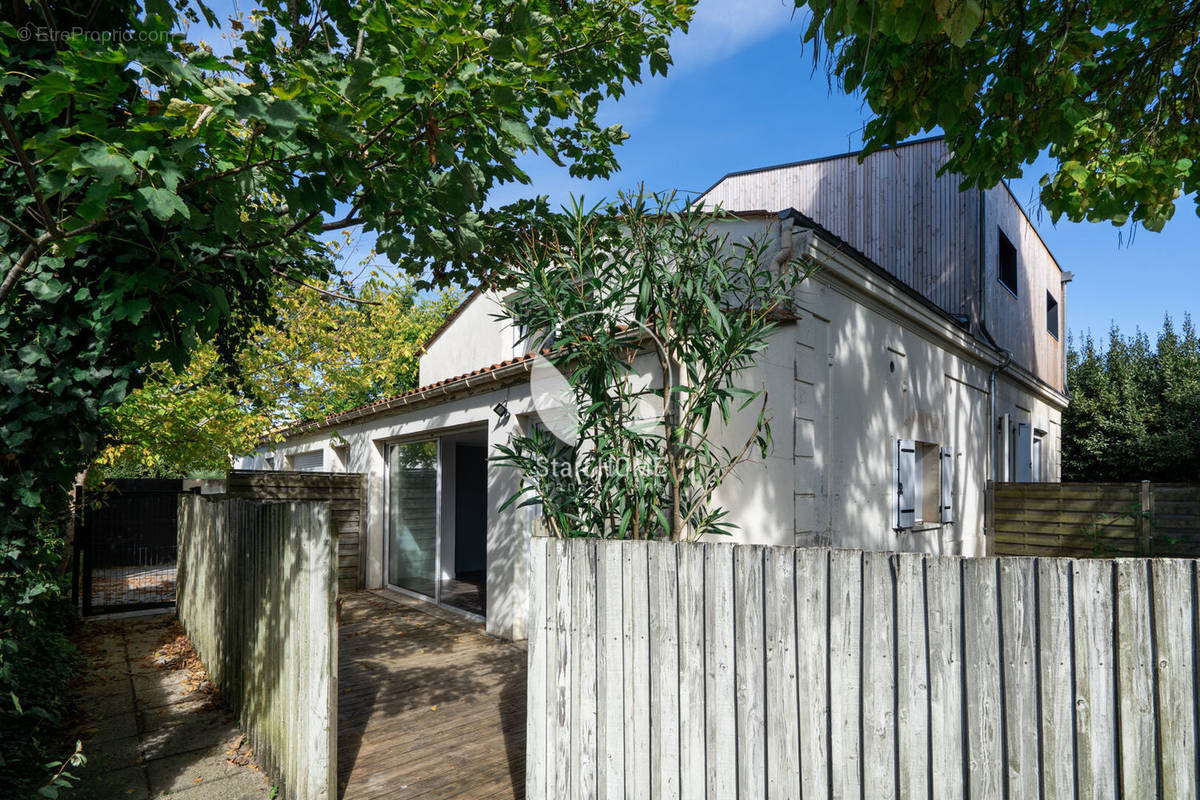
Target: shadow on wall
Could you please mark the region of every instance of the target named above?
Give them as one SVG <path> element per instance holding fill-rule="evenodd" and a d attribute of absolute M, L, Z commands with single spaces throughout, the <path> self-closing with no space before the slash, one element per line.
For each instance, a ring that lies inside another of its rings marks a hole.
<path fill-rule="evenodd" d="M 950 355 L 900 325 L 827 289 L 823 294 L 825 311 L 836 321 L 825 325 L 825 336 L 811 346 L 829 354 L 832 367 L 825 367 L 813 391 L 818 394 L 817 451 L 826 453 L 817 492 L 827 492 L 833 546 L 879 550 L 963 554 L 981 546 L 983 468 L 987 449 L 986 394 L 976 386 L 987 379 L 980 369 L 953 360 Z M 954 453 L 954 523 L 897 532 L 894 528 L 895 450 L 898 437 L 949 447 Z"/>

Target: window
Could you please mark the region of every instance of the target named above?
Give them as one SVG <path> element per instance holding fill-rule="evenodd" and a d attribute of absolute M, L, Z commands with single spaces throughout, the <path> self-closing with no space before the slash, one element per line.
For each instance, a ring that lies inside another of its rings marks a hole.
<path fill-rule="evenodd" d="M 933 526 L 953 521 L 953 452 L 936 444 L 897 439 L 896 464 L 896 529 Z"/>
<path fill-rule="evenodd" d="M 1046 300 L 1047 330 L 1055 339 L 1059 339 L 1059 311 L 1058 302 L 1048 290 L 1046 296 Z"/>
<path fill-rule="evenodd" d="M 1015 295 L 1018 295 L 1018 260 L 1016 248 L 1002 230 L 998 230 L 998 281 Z"/>
<path fill-rule="evenodd" d="M 323 470 L 324 466 L 323 452 L 319 450 L 294 454 L 290 459 L 290 468 L 293 471 L 304 472 L 319 472 Z"/>

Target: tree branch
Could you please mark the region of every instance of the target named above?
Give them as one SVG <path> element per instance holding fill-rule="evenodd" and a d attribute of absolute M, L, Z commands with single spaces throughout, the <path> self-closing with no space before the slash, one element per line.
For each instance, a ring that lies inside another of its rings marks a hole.
<path fill-rule="evenodd" d="M 2 222 L 27 239 L 31 243 L 35 242 L 36 238 L 18 224 L 4 216 L 0 214 L 0 222 Z"/>
<path fill-rule="evenodd" d="M 378 306 L 383 305 L 381 302 L 365 300 L 357 298 L 331 291 L 312 285 L 292 276 L 281 270 L 272 267 L 272 273 L 289 281 L 296 285 L 318 293 L 328 297 L 358 304 Z"/>
<path fill-rule="evenodd" d="M 51 238 L 49 234 L 44 234 L 26 248 L 16 262 L 9 270 L 0 286 L 0 304 L 1 306 L 19 278 L 37 258 L 49 243 Z"/>
<path fill-rule="evenodd" d="M 42 194 L 33 169 L 19 136 L 2 107 L 0 107 L 0 125 L 11 144 L 40 212 L 43 217 L 43 224 L 49 231 L 57 231 L 58 226 L 56 220 L 51 214 L 45 198 Z"/>

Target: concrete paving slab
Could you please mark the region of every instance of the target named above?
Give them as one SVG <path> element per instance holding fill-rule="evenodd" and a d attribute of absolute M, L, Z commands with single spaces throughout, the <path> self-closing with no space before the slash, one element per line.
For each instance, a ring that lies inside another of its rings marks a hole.
<path fill-rule="evenodd" d="M 138 723 L 136 714 L 131 710 L 120 713 L 111 715 L 103 719 L 86 722 L 82 730 L 82 737 L 94 743 L 102 743 L 138 734 Z"/>
<path fill-rule="evenodd" d="M 133 675 L 131 679 L 136 703 L 140 709 L 152 709 L 184 701 L 192 695 L 195 683 L 184 670 L 161 670 L 154 673 Z"/>
<path fill-rule="evenodd" d="M 88 769 L 98 769 L 104 771 L 115 771 L 140 764 L 142 760 L 141 739 L 136 735 L 101 742 L 91 741 L 86 752 Z"/>
<path fill-rule="evenodd" d="M 75 790 L 69 794 L 75 800 L 149 800 L 150 796 L 144 770 L 140 765 L 107 772 L 100 764 L 93 768 L 90 764 L 75 773 L 81 779 Z"/>
<path fill-rule="evenodd" d="M 259 800 L 270 795 L 271 784 L 262 773 L 242 771 L 227 778 L 211 781 L 203 781 L 189 788 L 170 795 L 171 800 Z"/>
<path fill-rule="evenodd" d="M 155 731 L 143 733 L 143 752 L 147 759 L 160 758 L 213 747 L 220 745 L 227 749 L 241 737 L 241 732 L 232 722 L 219 718 L 213 718 L 209 715 L 198 715 L 180 724 L 161 728 Z"/>
<path fill-rule="evenodd" d="M 84 624 L 80 650 L 86 667 L 74 693 L 79 714 L 76 728 L 89 762 L 76 772 L 81 780 L 71 796 L 85 800 L 245 800 L 269 800 L 272 783 L 236 748 L 245 741 L 240 730 L 216 697 L 198 689 L 207 685 L 201 669 L 186 647 L 180 648 L 181 631 L 170 616 L 159 615 Z"/>
<path fill-rule="evenodd" d="M 145 763 L 149 782 L 157 796 L 172 794 L 194 787 L 202 783 L 222 780 L 246 769 L 235 765 L 229 762 L 226 752 L 228 748 L 223 745 L 218 745 L 187 753 L 150 760 Z"/>

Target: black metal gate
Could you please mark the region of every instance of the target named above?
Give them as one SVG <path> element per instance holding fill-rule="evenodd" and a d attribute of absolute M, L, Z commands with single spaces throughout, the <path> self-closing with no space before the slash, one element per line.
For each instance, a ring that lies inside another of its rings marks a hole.
<path fill-rule="evenodd" d="M 77 574 L 82 613 L 88 615 L 170 606 L 175 603 L 177 550 L 178 498 L 183 491 L 182 480 L 136 479 L 119 479 L 105 482 L 102 487 L 82 499 L 76 537 L 78 551 Z"/>

